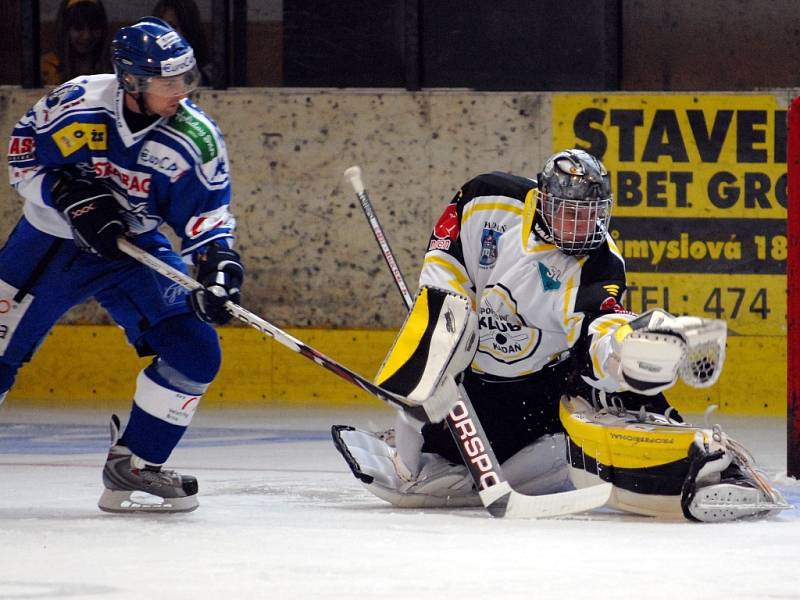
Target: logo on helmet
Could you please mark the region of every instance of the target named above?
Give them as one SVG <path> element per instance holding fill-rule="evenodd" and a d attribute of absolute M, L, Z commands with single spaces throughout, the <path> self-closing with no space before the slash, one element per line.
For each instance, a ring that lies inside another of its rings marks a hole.
<path fill-rule="evenodd" d="M 166 49 L 173 44 L 181 40 L 180 36 L 176 31 L 171 31 L 159 37 L 156 40 L 156 42 L 161 49 Z"/>
<path fill-rule="evenodd" d="M 180 74 L 190 70 L 194 67 L 196 62 L 193 52 L 190 50 L 184 55 L 161 61 L 161 71 L 163 76 L 171 76 Z"/>

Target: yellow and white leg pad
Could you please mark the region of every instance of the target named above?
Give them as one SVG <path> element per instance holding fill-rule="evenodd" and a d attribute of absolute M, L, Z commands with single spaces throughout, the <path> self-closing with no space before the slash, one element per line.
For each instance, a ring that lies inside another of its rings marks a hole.
<path fill-rule="evenodd" d="M 790 506 L 756 469 L 748 452 L 717 429 L 700 428 L 672 421 L 662 415 L 641 411 L 637 413 L 614 408 L 597 410 L 584 399 L 563 397 L 560 408 L 560 417 L 566 431 L 570 477 L 577 489 L 605 482 L 613 483 L 613 492 L 607 506 L 620 510 L 649 516 L 706 521 L 726 521 L 746 517 L 761 517 Z"/>

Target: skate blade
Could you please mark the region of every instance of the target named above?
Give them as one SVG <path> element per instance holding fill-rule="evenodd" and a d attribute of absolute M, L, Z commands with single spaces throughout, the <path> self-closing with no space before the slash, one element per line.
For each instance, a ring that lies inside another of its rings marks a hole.
<path fill-rule="evenodd" d="M 763 518 L 777 511 L 794 508 L 793 506 L 785 502 L 771 502 L 760 490 L 753 488 L 745 488 L 739 485 L 723 485 L 709 486 L 708 491 L 699 490 L 696 496 L 690 505 L 689 510 L 694 517 L 703 522 L 712 522 L 729 521 L 748 517 Z"/>
<path fill-rule="evenodd" d="M 98 507 L 105 512 L 116 513 L 133 513 L 137 512 L 156 513 L 171 513 L 190 512 L 196 509 L 199 505 L 196 495 L 177 498 L 164 498 L 141 491 L 116 491 L 105 489 L 98 503 Z"/>

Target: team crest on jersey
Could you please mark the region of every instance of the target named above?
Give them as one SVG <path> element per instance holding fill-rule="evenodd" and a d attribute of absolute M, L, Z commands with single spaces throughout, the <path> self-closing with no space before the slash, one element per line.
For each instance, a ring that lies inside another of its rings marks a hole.
<path fill-rule="evenodd" d="M 550 268 L 540 262 L 538 263 L 538 268 L 544 290 L 545 291 L 554 291 L 560 288 L 561 283 L 558 279 L 560 276 L 560 272 L 554 268 Z"/>
<path fill-rule="evenodd" d="M 45 98 L 43 104 L 38 104 L 36 110 L 41 112 L 41 116 L 44 123 L 48 123 L 66 111 L 85 102 L 85 87 L 72 83 L 67 83 L 51 91 Z M 87 82 L 82 79 L 82 83 Z"/>
<path fill-rule="evenodd" d="M 479 335 L 480 341 L 478 352 L 489 355 L 494 359 L 505 364 L 514 364 L 531 356 L 536 350 L 541 340 L 541 333 L 538 329 L 529 327 L 522 322 L 516 311 L 516 304 L 510 294 L 504 287 L 497 285 L 485 291 L 479 309 Z"/>
<path fill-rule="evenodd" d="M 59 105 L 66 105 L 74 102 L 82 97 L 85 93 L 85 87 L 71 83 L 56 88 L 49 93 L 45 100 L 45 106 L 51 110 Z"/>
<path fill-rule="evenodd" d="M 498 242 L 502 234 L 496 230 L 488 227 L 483 229 L 481 236 L 481 251 L 479 261 L 480 268 L 489 268 L 493 267 L 497 260 L 498 252 Z"/>

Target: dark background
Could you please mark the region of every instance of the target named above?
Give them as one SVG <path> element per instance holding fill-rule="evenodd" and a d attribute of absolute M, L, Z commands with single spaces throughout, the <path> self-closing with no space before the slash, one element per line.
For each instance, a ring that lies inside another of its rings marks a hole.
<path fill-rule="evenodd" d="M 198 0 L 212 47 L 232 73 L 218 87 L 233 85 L 315 87 L 473 88 L 479 90 L 643 90 L 687 91 L 748 90 L 800 87 L 800 6 L 796 0 L 457 0 Z M 26 50 L 32 52 L 22 17 L 37 0 L 1 0 L 0 5 L 0 84 L 22 84 Z M 42 53 L 52 46 L 53 32 L 52 15 L 43 14 L 38 39 Z M 127 0 L 104 0 L 113 29 L 124 23 L 113 18 Z M 241 16 L 269 4 L 273 20 L 241 20 Z M 229 15 L 227 35 L 221 36 L 218 15 Z"/>

